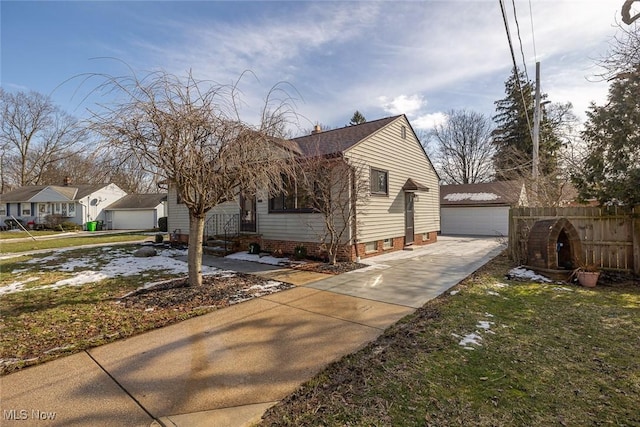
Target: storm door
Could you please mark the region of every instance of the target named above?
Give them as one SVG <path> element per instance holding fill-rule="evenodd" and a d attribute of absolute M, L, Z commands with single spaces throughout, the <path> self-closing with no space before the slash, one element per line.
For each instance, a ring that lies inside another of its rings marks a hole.
<path fill-rule="evenodd" d="M 245 195 L 244 193 L 240 195 L 240 232 L 256 232 L 257 228 L 256 203 L 256 199 L 255 195 L 251 196 Z"/>
<path fill-rule="evenodd" d="M 409 245 L 414 243 L 414 200 L 415 194 L 411 192 L 405 192 L 405 245 Z"/>

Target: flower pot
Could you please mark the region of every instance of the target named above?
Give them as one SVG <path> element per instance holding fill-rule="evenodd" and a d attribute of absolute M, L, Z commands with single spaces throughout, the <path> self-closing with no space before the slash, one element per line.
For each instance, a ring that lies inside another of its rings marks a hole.
<path fill-rule="evenodd" d="M 577 271 L 577 277 L 578 281 L 582 286 L 587 287 L 595 287 L 599 278 L 600 272 Z"/>

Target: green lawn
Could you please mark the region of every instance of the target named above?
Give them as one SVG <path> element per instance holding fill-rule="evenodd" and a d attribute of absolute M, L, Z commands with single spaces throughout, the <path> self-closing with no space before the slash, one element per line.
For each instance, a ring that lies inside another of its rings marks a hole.
<path fill-rule="evenodd" d="M 2 317 L 0 324 L 0 374 L 5 374 L 21 367 L 42 362 L 151 329 L 166 325 L 207 311 L 208 310 L 176 311 L 171 309 L 148 311 L 124 307 L 115 303 L 117 298 L 150 282 L 184 276 L 163 268 L 98 280 L 78 286 L 51 286 L 59 281 L 73 278 L 85 270 L 100 271 L 106 264 L 116 262 L 121 258 L 125 261 L 137 247 L 128 245 L 123 246 L 113 245 L 106 250 L 102 247 L 75 249 L 53 254 L 24 255 L 0 260 L 0 291 L 18 284 L 22 291 L 0 294 L 0 310 Z M 71 267 L 60 269 L 65 263 Z"/>
<path fill-rule="evenodd" d="M 527 283 L 508 281 L 504 277 L 510 266 L 504 255 L 455 288 L 453 295 L 448 293 L 428 303 L 414 314 L 388 329 L 379 339 L 360 351 L 333 364 L 306 384 L 297 392 L 269 411 L 263 421 L 263 425 L 392 426 L 576 426 L 597 425 L 640 426 L 640 285 L 599 286 L 591 289 L 570 285 Z M 460 346 L 464 338 L 474 338 L 471 334 L 481 338 Z"/>
<path fill-rule="evenodd" d="M 125 234 L 99 235 L 98 234 L 89 236 L 85 235 L 80 237 L 61 237 L 56 239 L 36 240 L 26 240 L 18 242 L 13 242 L 6 240 L 2 240 L 0 244 L 0 253 L 17 253 L 29 251 L 48 249 L 56 249 L 61 248 L 95 244 L 125 242 L 148 240 L 153 240 L 154 236 L 137 233 Z"/>

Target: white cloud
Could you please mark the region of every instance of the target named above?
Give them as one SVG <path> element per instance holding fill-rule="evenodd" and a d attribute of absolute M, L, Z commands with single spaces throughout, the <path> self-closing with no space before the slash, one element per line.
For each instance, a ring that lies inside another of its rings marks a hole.
<path fill-rule="evenodd" d="M 412 124 L 414 128 L 419 129 L 425 130 L 432 129 L 437 125 L 443 124 L 447 121 L 448 117 L 445 113 L 440 112 L 436 112 L 419 116 L 412 120 Z"/>
<path fill-rule="evenodd" d="M 412 116 L 426 106 L 426 102 L 421 95 L 415 94 L 410 96 L 404 95 L 399 95 L 392 99 L 385 96 L 378 97 L 383 109 L 388 113 L 393 115 L 404 114 L 408 116 Z"/>

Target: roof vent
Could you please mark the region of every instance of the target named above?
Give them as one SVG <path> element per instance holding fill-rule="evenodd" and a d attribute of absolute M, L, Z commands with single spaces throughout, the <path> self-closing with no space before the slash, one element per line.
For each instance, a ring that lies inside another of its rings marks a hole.
<path fill-rule="evenodd" d="M 311 132 L 312 136 L 313 134 L 317 134 L 322 132 L 321 126 L 318 124 L 317 123 L 314 127 L 313 131 Z"/>

